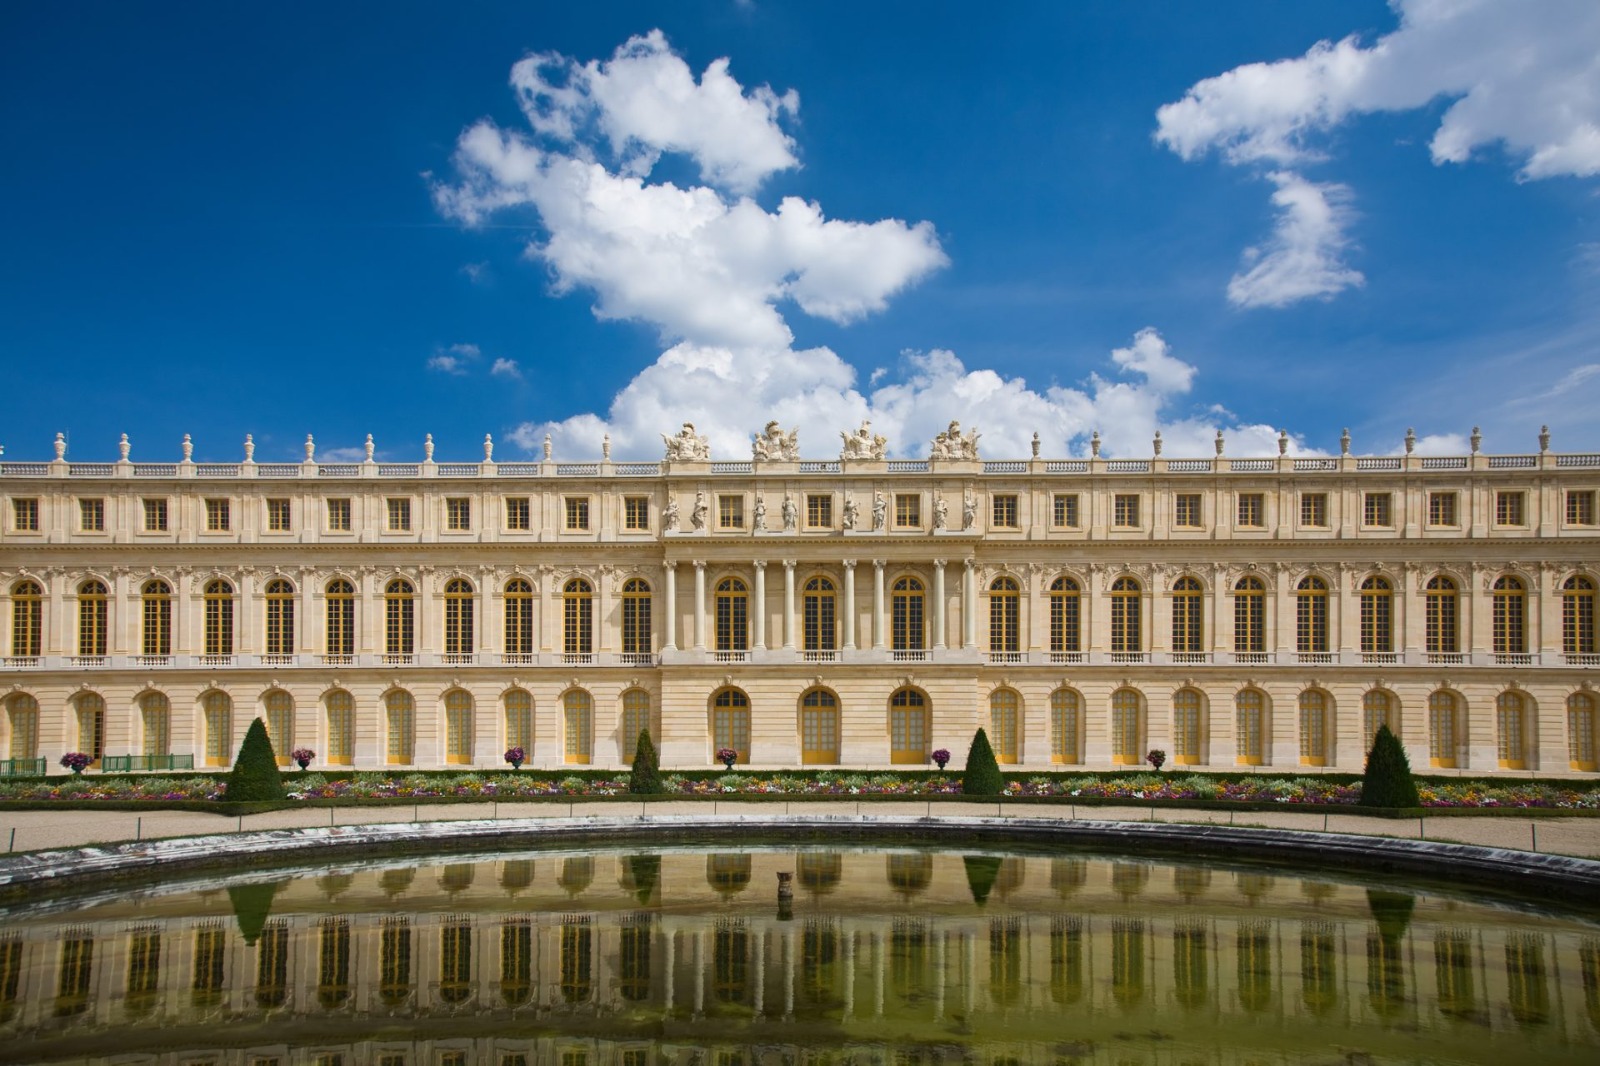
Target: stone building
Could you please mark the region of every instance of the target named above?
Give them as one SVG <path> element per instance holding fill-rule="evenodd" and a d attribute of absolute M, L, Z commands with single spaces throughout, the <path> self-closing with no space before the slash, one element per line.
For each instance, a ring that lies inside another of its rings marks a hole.
<path fill-rule="evenodd" d="M 707 767 L 724 748 L 752 767 L 924 765 L 943 746 L 960 762 L 975 728 L 985 725 L 1003 762 L 1022 768 L 1135 766 L 1159 748 L 1178 766 L 1358 769 L 1379 721 L 1397 730 L 1417 767 L 1558 774 L 1596 770 L 1599 455 L 1527 453 L 1444 457 L 1352 455 L 1291 457 L 1233 458 L 1163 458 L 1077 459 L 979 459 L 976 434 L 952 424 L 922 461 L 890 460 L 869 426 L 844 434 L 840 459 L 799 460 L 796 435 L 771 424 L 747 461 L 713 461 L 692 426 L 669 438 L 663 462 L 554 462 L 496 462 L 488 439 L 480 462 L 415 462 L 362 461 L 319 463 L 309 437 L 303 462 L 231 464 L 177 463 L 133 463 L 125 436 L 115 463 L 70 463 L 59 438 L 53 462 L 0 462 L 0 666 L 0 769 L 52 769 L 63 752 L 83 750 L 109 769 L 229 764 L 251 718 L 264 718 L 280 755 L 310 747 L 317 766 L 501 766 L 508 747 L 523 747 L 529 767 L 626 766 L 640 728 L 648 726 L 668 767 Z"/>

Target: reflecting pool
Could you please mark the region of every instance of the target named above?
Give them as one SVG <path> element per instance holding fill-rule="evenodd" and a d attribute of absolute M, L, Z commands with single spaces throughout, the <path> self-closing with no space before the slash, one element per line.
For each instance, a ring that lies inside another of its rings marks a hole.
<path fill-rule="evenodd" d="M 1600 925 L 1452 893 L 1283 872 L 1089 856 L 862 849 L 683 851 L 540 853 L 366 863 L 233 880 L 217 878 L 105 895 L 67 907 L 41 905 L 0 916 L 0 1061 L 233 1066 L 706 1066 L 1110 1064 L 1600 1062 Z"/>

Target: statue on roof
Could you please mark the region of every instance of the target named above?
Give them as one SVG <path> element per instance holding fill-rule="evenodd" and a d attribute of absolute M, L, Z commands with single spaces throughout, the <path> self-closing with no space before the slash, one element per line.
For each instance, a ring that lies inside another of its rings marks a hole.
<path fill-rule="evenodd" d="M 979 456 L 977 444 L 980 434 L 974 429 L 963 435 L 958 421 L 952 420 L 947 429 L 936 435 L 932 442 L 930 457 L 935 459 L 958 460 L 977 460 Z"/>
<path fill-rule="evenodd" d="M 858 430 L 853 432 L 841 431 L 840 434 L 843 445 L 840 459 L 883 460 L 886 456 L 887 437 L 871 433 L 870 421 L 864 420 Z"/>
<path fill-rule="evenodd" d="M 754 437 L 752 449 L 754 461 L 773 461 L 791 462 L 799 460 L 798 443 L 798 430 L 784 431 L 777 420 L 767 422 L 763 433 Z"/>
<path fill-rule="evenodd" d="M 710 459 L 710 450 L 707 438 L 697 434 L 693 423 L 685 422 L 679 433 L 673 436 L 661 435 L 666 447 L 665 459 L 669 461 L 705 461 Z"/>

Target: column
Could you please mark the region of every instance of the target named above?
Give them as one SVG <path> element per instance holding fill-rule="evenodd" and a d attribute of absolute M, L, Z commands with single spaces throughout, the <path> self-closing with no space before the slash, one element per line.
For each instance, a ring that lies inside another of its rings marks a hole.
<path fill-rule="evenodd" d="M 662 651 L 676 651 L 676 623 L 677 619 L 676 596 L 676 563 L 666 562 L 664 569 L 663 638 Z"/>
<path fill-rule="evenodd" d="M 976 575 L 977 565 L 974 560 L 968 559 L 964 563 L 962 599 L 963 646 L 967 649 L 975 649 L 977 645 L 977 631 L 975 607 L 976 595 Z"/>
<path fill-rule="evenodd" d="M 664 974 L 664 987 L 663 994 L 665 1011 L 669 1016 L 675 1007 L 675 976 L 676 960 L 675 956 L 676 930 L 664 930 L 663 937 L 665 949 Z M 673 572 L 670 566 L 668 572 Z"/>
<path fill-rule="evenodd" d="M 843 1017 L 848 1019 L 853 1017 L 855 1004 L 855 946 L 856 934 L 854 928 L 842 932 L 844 943 L 844 985 L 843 996 L 844 1000 Z"/>
<path fill-rule="evenodd" d="M 881 1018 L 884 1012 L 885 986 L 885 946 L 882 931 L 872 933 L 874 980 L 874 1015 Z"/>
<path fill-rule="evenodd" d="M 754 561 L 754 573 L 753 650 L 765 650 L 766 644 L 765 636 L 766 614 L 765 591 L 765 561 Z"/>
<path fill-rule="evenodd" d="M 694 1019 L 698 1019 L 704 1014 L 705 971 L 706 961 L 706 933 L 702 930 L 695 933 L 694 966 L 693 1012 Z"/>
<path fill-rule="evenodd" d="M 784 571 L 783 640 L 783 649 L 792 651 L 795 647 L 794 628 L 795 609 L 794 584 L 795 560 L 787 559 L 783 561 Z"/>
<path fill-rule="evenodd" d="M 872 640 L 874 649 L 882 651 L 885 647 L 885 564 L 883 560 L 874 560 L 874 584 Z"/>
<path fill-rule="evenodd" d="M 945 993 L 946 983 L 946 942 L 948 933 L 941 931 L 935 933 L 935 962 L 934 967 L 938 976 L 935 992 L 934 1016 L 936 1020 L 942 1020 L 944 1016 Z"/>
<path fill-rule="evenodd" d="M 706 638 L 705 562 L 696 560 L 693 564 L 695 568 L 694 640 L 694 649 L 698 651 L 706 650 Z"/>
<path fill-rule="evenodd" d="M 945 581 L 945 572 L 946 560 L 937 559 L 933 562 L 934 570 L 932 612 L 932 649 L 941 650 L 946 647 L 946 631 L 945 606 L 946 602 Z"/>
<path fill-rule="evenodd" d="M 794 1012 L 794 997 L 796 950 L 795 951 L 796 935 L 791 926 L 784 934 L 784 1020 L 792 1019 Z"/>
<path fill-rule="evenodd" d="M 856 619 L 854 573 L 857 560 L 843 560 L 844 576 L 844 612 L 842 632 L 842 649 L 852 651 L 855 647 L 855 623 Z"/>
<path fill-rule="evenodd" d="M 767 944 L 767 934 L 765 930 L 758 930 L 753 935 L 754 946 L 753 975 L 753 1010 L 756 1017 L 760 1018 L 764 1011 L 765 959 Z"/>

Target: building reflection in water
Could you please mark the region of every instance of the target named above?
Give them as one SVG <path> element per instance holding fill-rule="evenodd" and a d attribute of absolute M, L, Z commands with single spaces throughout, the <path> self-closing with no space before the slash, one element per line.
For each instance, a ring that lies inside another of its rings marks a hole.
<path fill-rule="evenodd" d="M 1337 1046 L 1368 1048 L 1374 1057 L 1416 1058 L 1420 1039 L 1442 1059 L 1593 1060 L 1600 1045 L 1600 936 L 1590 924 L 1330 881 L 1125 860 L 831 849 L 799 851 L 645 852 L 348 868 L 259 887 L 119 896 L 75 912 L 70 919 L 13 917 L 0 932 L 0 1044 L 15 1061 L 48 1060 L 53 1039 L 72 1039 L 75 1058 L 98 1064 L 257 1066 L 438 1066 L 442 1064 L 644 1066 L 912 1063 L 952 1066 L 975 1048 L 982 1063 L 1072 1061 L 1154 1061 L 1137 1048 L 1113 1054 L 1130 1033 L 1172 1033 L 1171 1062 L 1243 1063 L 1230 1035 L 1248 1031 L 1255 1058 Z M 172 1034 L 227 1033 L 222 1047 L 174 1048 Z M 778 872 L 792 872 L 803 893 L 783 912 L 775 896 Z"/>

